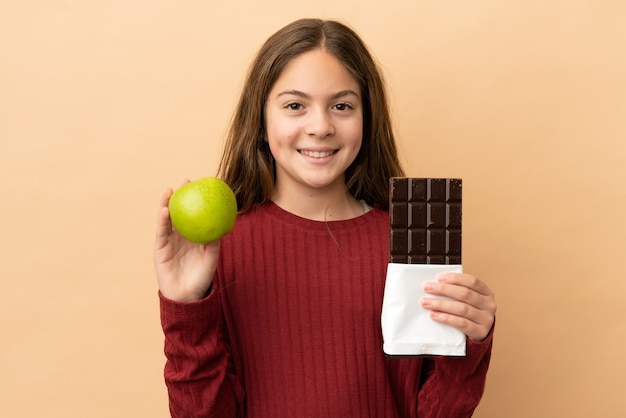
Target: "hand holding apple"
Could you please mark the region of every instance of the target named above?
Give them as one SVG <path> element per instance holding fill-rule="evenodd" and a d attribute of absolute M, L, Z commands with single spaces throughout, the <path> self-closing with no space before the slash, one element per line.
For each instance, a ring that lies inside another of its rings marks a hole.
<path fill-rule="evenodd" d="M 201 299 L 207 295 L 216 269 L 219 252 L 219 238 L 233 229 L 237 213 L 236 199 L 231 189 L 218 178 L 209 177 L 192 182 L 187 182 L 174 192 L 170 187 L 162 195 L 159 208 L 154 253 L 154 260 L 160 292 L 167 298 L 181 302 L 187 302 Z"/>

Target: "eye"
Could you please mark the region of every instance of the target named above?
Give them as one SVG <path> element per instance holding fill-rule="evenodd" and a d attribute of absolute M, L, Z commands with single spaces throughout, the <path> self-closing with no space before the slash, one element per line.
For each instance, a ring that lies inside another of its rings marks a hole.
<path fill-rule="evenodd" d="M 350 104 L 346 103 L 337 103 L 337 104 L 333 106 L 333 108 L 339 111 L 344 111 L 352 109 L 352 107 Z"/>
<path fill-rule="evenodd" d="M 297 102 L 290 102 L 292 103 L 288 103 L 285 107 L 286 108 L 289 110 L 297 111 L 302 109 L 302 104 Z"/>

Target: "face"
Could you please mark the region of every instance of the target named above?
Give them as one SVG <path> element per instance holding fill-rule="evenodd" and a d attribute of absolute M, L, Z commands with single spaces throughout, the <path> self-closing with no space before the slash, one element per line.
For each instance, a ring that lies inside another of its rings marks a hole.
<path fill-rule="evenodd" d="M 267 141 L 275 160 L 277 189 L 310 191 L 324 189 L 335 189 L 345 191 L 344 172 L 356 158 L 362 143 L 362 100 L 359 85 L 339 60 L 325 51 L 318 49 L 300 55 L 286 66 L 270 91 L 265 109 Z"/>

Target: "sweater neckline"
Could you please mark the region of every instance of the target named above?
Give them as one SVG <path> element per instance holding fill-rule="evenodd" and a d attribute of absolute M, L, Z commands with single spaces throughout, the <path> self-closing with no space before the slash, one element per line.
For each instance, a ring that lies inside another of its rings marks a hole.
<path fill-rule="evenodd" d="M 330 226 L 334 230 L 352 228 L 369 223 L 375 216 L 379 216 L 381 210 L 376 207 L 354 218 L 342 220 L 320 221 L 308 219 L 289 212 L 282 208 L 272 201 L 269 201 L 258 208 L 282 223 L 287 223 L 308 229 L 324 230 L 326 232 Z"/>

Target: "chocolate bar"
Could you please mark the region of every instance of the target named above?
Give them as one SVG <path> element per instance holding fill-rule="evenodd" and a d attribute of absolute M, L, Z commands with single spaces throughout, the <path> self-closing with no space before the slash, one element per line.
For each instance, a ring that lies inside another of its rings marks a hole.
<path fill-rule="evenodd" d="M 389 259 L 390 263 L 413 264 L 461 264 L 462 179 L 444 178 L 416 178 L 394 177 L 389 180 L 390 189 L 389 200 L 390 226 L 390 254 Z"/>

